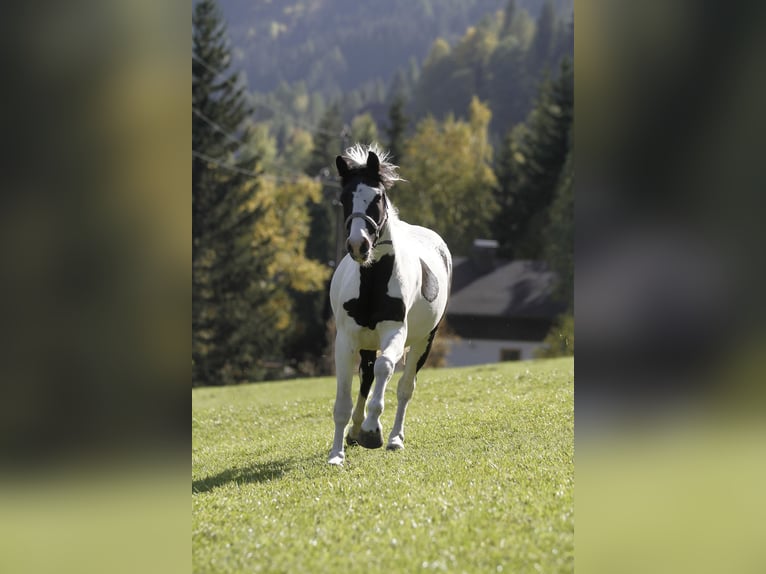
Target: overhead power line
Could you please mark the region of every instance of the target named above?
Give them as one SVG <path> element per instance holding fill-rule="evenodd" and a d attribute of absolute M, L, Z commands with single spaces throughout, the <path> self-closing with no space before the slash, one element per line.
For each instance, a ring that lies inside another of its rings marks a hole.
<path fill-rule="evenodd" d="M 209 64 L 204 60 L 192 52 L 192 59 L 195 60 L 205 68 L 212 73 L 216 75 L 220 75 L 224 73 L 224 71 L 215 68 Z"/>
<path fill-rule="evenodd" d="M 208 117 L 199 110 L 193 106 L 192 109 L 193 113 L 212 127 L 224 135 L 228 139 L 232 142 L 243 145 L 248 145 L 245 141 L 233 135 L 224 128 L 214 121 Z"/>
<path fill-rule="evenodd" d="M 229 164 L 196 150 L 192 150 L 192 155 L 209 163 L 211 163 L 228 171 L 247 176 L 252 179 L 256 179 L 260 178 L 278 182 L 299 183 L 302 179 L 319 180 L 324 185 L 331 187 L 340 187 L 338 183 L 332 180 L 328 180 L 318 177 L 312 178 L 303 173 L 297 172 L 293 172 L 288 176 L 277 176 L 261 172 L 243 169 Z"/>
<path fill-rule="evenodd" d="M 297 126 L 313 133 L 319 133 L 330 136 L 341 136 L 341 134 L 337 133 L 314 126 L 304 121 L 297 118 L 292 118 L 293 121 Z M 221 75 L 225 73 L 225 71 L 217 69 L 195 54 L 192 54 L 192 59 L 196 61 L 210 72 L 217 75 Z M 284 111 L 277 108 L 272 104 L 266 101 L 253 101 L 254 106 L 258 106 L 266 108 L 276 115 L 283 114 Z"/>

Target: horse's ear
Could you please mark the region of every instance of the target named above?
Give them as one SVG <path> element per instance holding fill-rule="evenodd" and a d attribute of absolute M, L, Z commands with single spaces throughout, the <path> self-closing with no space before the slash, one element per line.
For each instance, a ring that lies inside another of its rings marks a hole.
<path fill-rule="evenodd" d="M 377 175 L 379 172 L 379 167 L 380 165 L 378 156 L 372 151 L 369 151 L 367 161 L 367 170 Z"/>
<path fill-rule="evenodd" d="M 338 173 L 341 178 L 345 178 L 349 173 L 350 169 L 344 158 L 339 155 L 336 158 L 336 166 Z"/>

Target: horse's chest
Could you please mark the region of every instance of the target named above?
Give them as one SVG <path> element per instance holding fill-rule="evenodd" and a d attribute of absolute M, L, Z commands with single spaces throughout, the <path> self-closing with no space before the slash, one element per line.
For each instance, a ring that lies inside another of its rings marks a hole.
<path fill-rule="evenodd" d="M 359 326 L 374 329 L 381 321 L 394 321 L 403 322 L 405 317 L 405 303 L 399 294 L 392 296 L 389 292 L 389 288 L 393 274 L 395 259 L 393 255 L 385 255 L 368 267 L 359 267 L 360 279 L 358 296 L 348 300 L 342 305 L 347 313 Z"/>

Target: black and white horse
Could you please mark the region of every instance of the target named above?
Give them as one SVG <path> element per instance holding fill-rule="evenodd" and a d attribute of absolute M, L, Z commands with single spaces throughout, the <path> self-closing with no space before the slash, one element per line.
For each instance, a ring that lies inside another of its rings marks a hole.
<path fill-rule="evenodd" d="M 344 429 L 352 419 L 345 442 L 378 449 L 383 444 L 380 417 L 384 408 L 384 392 L 398 361 L 403 357 L 406 347 L 411 348 L 397 390 L 398 407 L 387 446 L 391 450 L 403 449 L 405 410 L 414 390 L 416 374 L 426 361 L 439 323 L 445 312 L 451 283 L 452 257 L 444 241 L 434 231 L 400 221 L 385 192 L 399 179 L 396 166 L 386 161 L 389 156 L 374 145 L 364 146 L 357 144 L 335 159 L 342 185 L 341 199 L 346 224 L 348 253 L 338 265 L 331 282 L 330 297 L 336 324 L 335 359 L 337 379 L 337 392 L 334 412 L 335 432 L 328 463 L 340 466 L 344 460 Z M 352 400 L 352 377 L 359 359 L 360 389 L 355 407 Z M 367 398 L 374 379 L 375 386 L 368 404 Z"/>

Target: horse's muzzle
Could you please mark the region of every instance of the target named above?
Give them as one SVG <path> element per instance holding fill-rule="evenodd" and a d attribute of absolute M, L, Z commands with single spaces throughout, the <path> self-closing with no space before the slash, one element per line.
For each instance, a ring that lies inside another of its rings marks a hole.
<path fill-rule="evenodd" d="M 346 245 L 348 252 L 355 261 L 359 262 L 363 262 L 368 259 L 371 247 L 370 241 L 363 237 L 362 240 L 357 244 L 352 243 L 350 240 L 347 240 Z"/>

